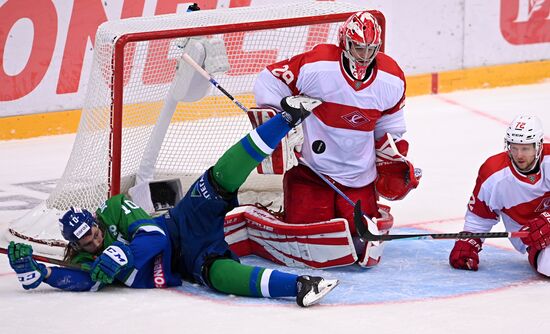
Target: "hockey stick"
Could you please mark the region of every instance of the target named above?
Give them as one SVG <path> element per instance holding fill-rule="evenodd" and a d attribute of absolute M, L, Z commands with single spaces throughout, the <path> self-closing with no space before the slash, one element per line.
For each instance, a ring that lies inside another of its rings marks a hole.
<path fill-rule="evenodd" d="M 241 103 L 237 100 L 228 92 L 205 70 L 199 65 L 188 55 L 184 53 L 183 59 L 214 86 L 219 90 L 242 110 L 248 113 L 249 110 Z M 308 163 L 305 161 L 299 153 L 295 152 L 297 157 L 300 162 L 310 169 L 317 175 L 328 185 L 348 202 L 351 206 L 356 207 L 355 203 L 322 174 L 315 169 Z M 355 222 L 357 232 L 360 237 L 365 236 L 374 235 L 368 231 L 367 227 L 361 220 L 360 223 Z M 365 219 L 370 223 L 375 224 L 369 216 L 364 215 Z"/>
<path fill-rule="evenodd" d="M 371 241 L 378 241 L 401 240 L 405 239 L 412 240 L 422 240 L 445 239 L 483 238 L 515 238 L 526 237 L 529 233 L 528 231 L 508 232 L 493 232 L 477 233 L 471 232 L 449 233 L 436 233 L 414 234 L 402 234 L 374 235 L 367 230 L 364 239 Z M 362 213 L 360 207 L 360 199 L 354 207 L 354 221 L 356 225 L 361 223 L 361 217 Z"/>
<path fill-rule="evenodd" d="M 77 269 L 88 272 L 89 271 L 89 267 L 85 265 L 80 265 L 67 262 L 52 258 L 38 255 L 32 254 L 32 258 L 38 261 L 46 263 L 53 264 L 64 267 L 75 269 Z M 8 255 L 8 250 L 5 248 L 0 247 L 0 253 L 2 253 Z"/>
<path fill-rule="evenodd" d="M 213 78 L 209 74 L 209 73 L 200 66 L 185 52 L 182 57 L 186 62 L 190 65 L 200 74 L 206 79 L 215 87 L 219 90 L 235 104 L 241 109 L 245 112 L 249 111 L 244 105 L 237 100 L 228 92 Z"/>
<path fill-rule="evenodd" d="M 376 224 L 370 217 L 362 212 L 360 204 L 360 200 L 355 203 L 344 193 L 339 189 L 323 175 L 302 158 L 300 154 L 296 153 L 298 160 L 303 164 L 310 169 L 354 208 L 354 221 L 358 235 L 363 239 L 367 241 L 384 241 L 401 239 L 416 240 L 449 239 L 476 238 L 515 238 L 527 236 L 529 232 L 498 232 L 476 233 L 465 232 L 455 233 L 421 234 L 391 235 L 376 235 L 369 231 L 368 227 L 364 223 L 361 217 L 365 218 L 368 224 Z M 184 53 L 183 59 L 195 69 L 200 74 L 238 106 L 243 111 L 248 112 L 248 109 L 237 100 L 228 92 L 188 55 Z M 390 140 L 390 145 L 394 151 L 400 154 L 393 140 Z"/>

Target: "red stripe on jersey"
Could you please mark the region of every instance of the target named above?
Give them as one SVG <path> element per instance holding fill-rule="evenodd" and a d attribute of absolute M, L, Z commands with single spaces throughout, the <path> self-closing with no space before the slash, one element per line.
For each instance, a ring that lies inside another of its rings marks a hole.
<path fill-rule="evenodd" d="M 512 218 L 516 222 L 523 225 L 529 220 L 535 218 L 542 212 L 550 210 L 550 192 L 547 192 L 542 196 L 525 203 L 520 204 L 510 208 L 504 208 L 502 211 Z"/>
<path fill-rule="evenodd" d="M 381 116 L 381 111 L 374 109 L 362 109 L 357 107 L 344 105 L 330 102 L 325 102 L 313 110 L 314 115 L 326 125 L 337 128 L 366 131 L 373 131 L 377 121 Z"/>

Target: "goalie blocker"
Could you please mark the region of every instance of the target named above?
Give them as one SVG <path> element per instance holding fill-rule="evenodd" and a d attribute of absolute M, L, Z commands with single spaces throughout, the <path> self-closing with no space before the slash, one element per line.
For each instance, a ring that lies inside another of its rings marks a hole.
<path fill-rule="evenodd" d="M 347 220 L 342 218 L 310 224 L 286 224 L 265 209 L 249 205 L 238 207 L 226 216 L 224 228 L 226 242 L 230 245 L 231 250 L 240 256 L 256 255 L 276 263 L 292 267 L 321 269 L 346 266 L 356 263 L 363 267 L 371 267 L 378 264 L 384 243 L 363 242 L 359 238 L 351 236 Z M 384 234 L 388 233 L 393 224 L 393 218 L 389 212 L 389 207 L 380 204 L 382 218 L 377 219 L 377 229 Z"/>

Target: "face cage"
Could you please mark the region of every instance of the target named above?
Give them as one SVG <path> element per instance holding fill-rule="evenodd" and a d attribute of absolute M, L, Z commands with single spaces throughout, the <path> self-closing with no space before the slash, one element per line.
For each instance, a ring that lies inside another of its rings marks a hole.
<path fill-rule="evenodd" d="M 512 152 L 511 154 L 510 148 L 511 144 L 519 144 L 510 142 L 505 139 L 504 140 L 505 146 L 505 150 L 506 150 L 515 169 L 521 174 L 530 172 L 531 171 L 536 167 L 539 162 L 542 152 L 543 144 L 542 146 L 543 142 L 542 138 L 539 142 L 534 143 L 530 143 L 535 145 L 536 154 L 535 156 L 535 160 L 533 166 L 530 170 L 526 171 L 520 171 L 512 157 Z"/>
<path fill-rule="evenodd" d="M 370 57 L 362 58 L 354 55 L 352 50 L 355 50 L 354 45 L 361 45 L 354 42 L 346 35 L 346 47 L 345 51 L 347 55 L 349 60 L 354 62 L 361 66 L 369 66 L 375 58 L 379 51 L 382 43 L 375 45 L 371 44 L 363 47 L 367 49 L 367 55 L 370 54 L 372 55 Z"/>

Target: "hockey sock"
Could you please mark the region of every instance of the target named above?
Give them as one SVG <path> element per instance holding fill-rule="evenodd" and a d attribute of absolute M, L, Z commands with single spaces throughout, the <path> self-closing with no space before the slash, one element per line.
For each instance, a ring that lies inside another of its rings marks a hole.
<path fill-rule="evenodd" d="M 231 259 L 219 259 L 214 261 L 210 268 L 209 273 L 210 283 L 215 290 L 229 294 L 233 294 L 242 296 L 263 297 L 289 297 L 297 295 L 297 275 L 259 267 L 254 267 L 241 264 Z"/>
<path fill-rule="evenodd" d="M 290 129 L 289 125 L 280 114 L 277 115 L 251 132 L 225 152 L 213 167 L 213 176 L 216 183 L 228 192 L 234 192 L 241 186 L 252 171 L 264 158 L 272 153 L 283 137 L 287 134 Z"/>

